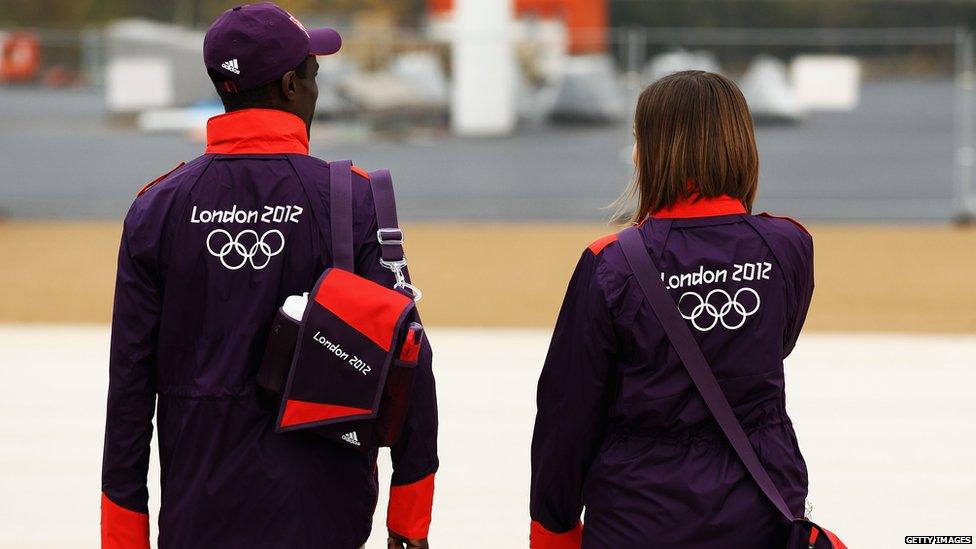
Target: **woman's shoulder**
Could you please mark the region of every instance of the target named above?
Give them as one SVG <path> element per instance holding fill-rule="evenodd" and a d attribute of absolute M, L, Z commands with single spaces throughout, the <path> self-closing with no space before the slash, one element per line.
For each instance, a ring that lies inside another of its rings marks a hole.
<path fill-rule="evenodd" d="M 754 227 L 762 233 L 762 237 L 771 248 L 780 263 L 786 262 L 798 268 L 803 272 L 812 269 L 813 255 L 813 239 L 811 233 L 798 221 L 792 218 L 763 212 L 752 217 Z"/>
<path fill-rule="evenodd" d="M 630 273 L 627 263 L 619 244 L 617 233 L 612 233 L 593 240 L 584 250 L 580 265 L 590 270 L 596 283 L 603 291 L 611 305 L 619 298 L 626 279 Z"/>
<path fill-rule="evenodd" d="M 795 218 L 763 212 L 752 216 L 753 221 L 752 225 L 763 234 L 764 238 L 771 244 L 776 241 L 775 246 L 785 246 L 805 255 L 811 255 L 813 250 L 813 238 L 809 230 Z"/>
<path fill-rule="evenodd" d="M 615 232 L 598 238 L 589 244 L 586 249 L 595 256 L 600 256 L 605 249 L 618 241 L 618 236 Z"/>
<path fill-rule="evenodd" d="M 796 218 L 764 212 L 752 216 L 759 224 L 768 228 L 769 230 L 786 238 L 802 241 L 808 241 L 812 242 L 812 236 L 809 230 L 800 222 Z"/>

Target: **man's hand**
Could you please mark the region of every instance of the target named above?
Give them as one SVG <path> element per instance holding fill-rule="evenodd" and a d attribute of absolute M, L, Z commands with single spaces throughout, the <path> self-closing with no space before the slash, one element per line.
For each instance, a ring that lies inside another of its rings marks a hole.
<path fill-rule="evenodd" d="M 388 545 L 388 549 L 429 549 L 427 539 L 408 539 L 392 531 L 389 531 Z"/>

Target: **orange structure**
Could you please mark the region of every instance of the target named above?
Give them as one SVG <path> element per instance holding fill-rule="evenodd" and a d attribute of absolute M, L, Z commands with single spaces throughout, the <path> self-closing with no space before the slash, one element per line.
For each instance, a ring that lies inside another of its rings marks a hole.
<path fill-rule="evenodd" d="M 32 80 L 38 72 L 41 57 L 40 44 L 36 35 L 26 32 L 12 32 L 0 44 L 0 82 L 22 82 Z"/>
<path fill-rule="evenodd" d="M 566 25 L 569 36 L 569 51 L 574 54 L 595 53 L 605 52 L 607 46 L 608 9 L 606 0 L 514 0 L 516 15 L 520 17 L 533 16 L 562 19 Z M 453 10 L 455 0 L 428 0 L 428 9 L 431 14 L 450 14 Z"/>

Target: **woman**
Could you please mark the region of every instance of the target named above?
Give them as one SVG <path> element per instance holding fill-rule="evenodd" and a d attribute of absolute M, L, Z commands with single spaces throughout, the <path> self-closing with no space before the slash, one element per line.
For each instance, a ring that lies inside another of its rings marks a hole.
<path fill-rule="evenodd" d="M 757 487 L 712 418 L 641 291 L 615 238 L 610 234 L 585 249 L 570 283 L 538 386 L 538 410 L 532 447 L 531 548 L 777 548 L 785 546 L 789 527 Z M 792 220 L 750 213 L 758 187 L 758 157 L 750 114 L 740 90 L 728 78 L 698 70 L 672 74 L 648 86 L 639 97 L 634 123 L 636 179 L 621 203 L 636 197 L 636 210 L 626 221 L 639 225 L 643 240 L 762 462 L 796 517 L 803 515 L 808 475 L 785 405 L 783 360 L 793 348 L 805 317 L 813 290 L 812 237 Z M 585 529 L 578 519 L 585 506 Z"/>

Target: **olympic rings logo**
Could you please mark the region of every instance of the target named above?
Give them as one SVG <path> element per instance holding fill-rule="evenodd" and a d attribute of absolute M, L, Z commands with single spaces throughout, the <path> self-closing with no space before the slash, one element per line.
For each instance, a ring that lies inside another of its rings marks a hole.
<path fill-rule="evenodd" d="M 223 266 L 230 270 L 237 270 L 249 263 L 256 270 L 264 269 L 270 262 L 271 258 L 281 253 L 285 244 L 284 235 L 278 230 L 272 229 L 259 236 L 256 231 L 249 229 L 243 230 L 235 236 L 223 229 L 215 229 L 208 236 L 206 242 L 207 249 L 211 254 L 219 259 Z M 213 248 L 216 242 L 220 247 Z"/>
<path fill-rule="evenodd" d="M 700 331 L 706 332 L 711 330 L 719 323 L 728 330 L 735 330 L 742 327 L 748 318 L 759 310 L 761 303 L 759 294 L 752 288 L 745 287 L 737 290 L 733 296 L 721 289 L 715 289 L 709 292 L 704 298 L 699 294 L 693 291 L 686 292 L 678 299 L 678 307 L 683 318 L 690 321 L 693 326 Z M 749 294 L 753 295 L 751 299 L 740 299 Z M 688 311 L 687 303 L 696 302 Z"/>

